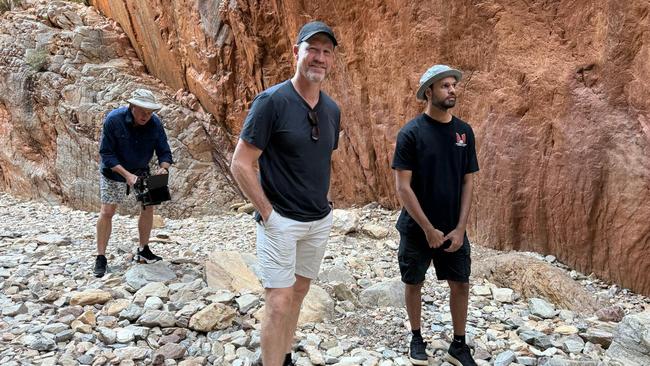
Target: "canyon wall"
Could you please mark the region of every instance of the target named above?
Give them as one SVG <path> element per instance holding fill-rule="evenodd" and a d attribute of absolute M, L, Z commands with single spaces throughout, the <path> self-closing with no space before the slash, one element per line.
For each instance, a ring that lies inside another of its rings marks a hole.
<path fill-rule="evenodd" d="M 98 144 L 104 116 L 112 109 L 125 105 L 133 90 L 143 87 L 151 89 L 165 106 L 158 113 L 165 125 L 176 163 L 171 171 L 172 201 L 162 206 L 162 213 L 167 216 L 182 216 L 215 213 L 242 198 L 229 177 L 227 166 L 232 145 L 223 129 L 211 115 L 203 110 L 195 97 L 172 89 L 146 73 L 146 69 L 132 48 L 128 39 L 116 23 L 105 18 L 92 8 L 64 1 L 42 1 L 2 14 L 0 21 L 0 189 L 22 197 L 33 197 L 94 211 L 99 210 L 99 167 Z M 133 204 L 122 208 L 121 213 L 134 213 L 139 209 Z"/>
<path fill-rule="evenodd" d="M 650 108 L 650 5 L 646 0 L 614 1 L 563 0 L 413 1 L 326 1 L 165 0 L 91 0 L 100 13 L 118 22 L 139 60 L 128 61 L 164 83 L 159 89 L 196 102 L 193 108 L 210 116 L 201 124 L 205 139 L 220 141 L 204 148 L 217 149 L 227 162 L 249 105 L 256 93 L 291 76 L 295 62 L 289 52 L 302 23 L 316 18 L 331 24 L 339 38 L 335 68 L 324 89 L 341 105 L 343 129 L 339 150 L 335 153 L 333 185 L 337 205 L 363 204 L 375 200 L 388 207 L 398 207 L 390 167 L 395 137 L 400 127 L 424 108 L 414 96 L 420 74 L 434 63 L 447 63 L 465 72 L 454 113 L 474 126 L 481 170 L 477 175 L 469 236 L 478 243 L 501 249 L 531 250 L 556 256 L 563 262 L 582 270 L 650 295 Z M 212 170 L 228 193 L 214 205 L 238 199 L 224 168 Z M 10 164 L 0 162 L 3 190 L 20 191 L 24 187 L 6 183 Z M 0 111 L 0 129 L 17 117 L 6 101 Z M 60 198 L 63 185 L 52 178 L 42 191 Z M 46 151 L 13 152 L 14 156 L 42 156 L 50 156 Z M 88 139 L 97 138 L 100 117 L 92 115 L 94 132 Z M 43 175 L 58 176 L 52 165 L 40 166 Z M 37 138 L 52 142 L 52 132 L 45 128 Z M 25 188 L 32 177 L 23 177 Z M 207 182 L 199 175 L 194 182 Z"/>

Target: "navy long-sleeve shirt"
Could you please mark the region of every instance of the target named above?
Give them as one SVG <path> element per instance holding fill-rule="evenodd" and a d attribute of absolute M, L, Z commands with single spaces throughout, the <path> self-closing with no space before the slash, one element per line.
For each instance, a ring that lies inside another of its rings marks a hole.
<path fill-rule="evenodd" d="M 122 107 L 112 111 L 106 116 L 103 126 L 103 130 L 100 144 L 101 172 L 104 176 L 112 180 L 126 182 L 122 176 L 110 169 L 116 166 L 120 165 L 128 171 L 134 174 L 141 174 L 149 171 L 149 164 L 155 150 L 159 165 L 164 162 L 173 163 L 171 152 L 163 126 L 159 118 L 154 114 L 148 122 L 142 126 L 136 124 L 128 107 Z"/>

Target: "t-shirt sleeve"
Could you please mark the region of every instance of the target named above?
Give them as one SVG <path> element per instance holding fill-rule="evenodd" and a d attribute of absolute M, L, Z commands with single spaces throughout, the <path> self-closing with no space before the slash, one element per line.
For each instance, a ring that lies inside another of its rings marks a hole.
<path fill-rule="evenodd" d="M 467 164 L 465 168 L 465 174 L 473 173 L 478 171 L 479 167 L 476 152 L 475 143 L 475 139 L 473 131 L 470 126 L 468 133 L 468 157 Z"/>
<path fill-rule="evenodd" d="M 240 136 L 241 139 L 255 146 L 261 150 L 265 149 L 270 139 L 273 129 L 273 123 L 277 120 L 275 108 L 271 96 L 263 93 L 258 95 L 253 102 L 244 123 Z"/>
<path fill-rule="evenodd" d="M 416 145 L 414 135 L 412 130 L 403 130 L 398 133 L 394 155 L 392 165 L 392 169 L 399 170 L 414 170 L 416 163 Z"/>

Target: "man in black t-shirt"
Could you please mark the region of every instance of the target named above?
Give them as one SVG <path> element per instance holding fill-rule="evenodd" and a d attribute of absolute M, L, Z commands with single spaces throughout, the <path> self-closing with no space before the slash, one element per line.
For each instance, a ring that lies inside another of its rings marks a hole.
<path fill-rule="evenodd" d="M 321 90 L 321 84 L 329 73 L 334 61 L 334 49 L 337 44 L 333 31 L 325 23 L 314 21 L 303 26 L 293 50 L 297 63 L 295 74 L 291 79 L 271 87 L 256 97 L 247 116 L 232 161 L 231 170 L 239 186 L 256 208 L 257 232 L 257 252 L 262 282 L 265 289 L 265 312 L 261 334 L 262 361 L 265 366 L 292 365 L 291 347 L 302 302 L 309 289 L 311 280 L 317 277 L 332 224 L 332 208 L 328 197 L 332 152 L 337 148 L 340 125 L 340 110 L 334 101 Z M 254 166 L 256 161 L 259 165 L 259 181 Z"/>
<path fill-rule="evenodd" d="M 464 340 L 469 294 L 469 279 L 471 266 L 470 245 L 465 232 L 471 203 L 473 173 L 478 170 L 473 131 L 469 125 L 451 114 L 448 110 L 455 106 L 457 82 L 461 79 L 461 72 L 444 65 L 435 65 L 425 72 L 420 81 L 417 98 L 427 102 L 426 111 L 407 123 L 399 132 L 392 166 L 395 172 L 397 192 L 403 207 L 396 226 L 401 236 L 398 258 L 402 280 L 406 285 L 405 296 L 408 316 L 413 334 L 410 344 L 409 356 L 412 363 L 418 365 L 428 365 L 426 346 L 421 334 L 421 291 L 426 272 L 433 260 L 438 280 L 447 280 L 450 288 L 450 304 L 454 333 L 454 339 L 445 358 L 456 366 L 476 365 Z"/>

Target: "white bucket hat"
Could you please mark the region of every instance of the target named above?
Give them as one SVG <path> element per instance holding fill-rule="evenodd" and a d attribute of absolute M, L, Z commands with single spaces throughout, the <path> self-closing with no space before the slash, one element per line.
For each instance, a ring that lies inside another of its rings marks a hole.
<path fill-rule="evenodd" d="M 162 106 L 156 102 L 155 96 L 150 90 L 144 89 L 136 89 L 133 93 L 131 98 L 126 101 L 131 104 L 145 109 L 152 110 L 158 110 L 162 108 Z"/>
<path fill-rule="evenodd" d="M 434 65 L 425 72 L 421 77 L 419 83 L 419 87 L 416 94 L 418 100 L 425 100 L 425 90 L 431 86 L 436 81 L 444 78 L 449 76 L 453 76 L 457 81 L 460 81 L 462 77 L 462 73 L 458 70 L 451 68 L 446 65 Z"/>

